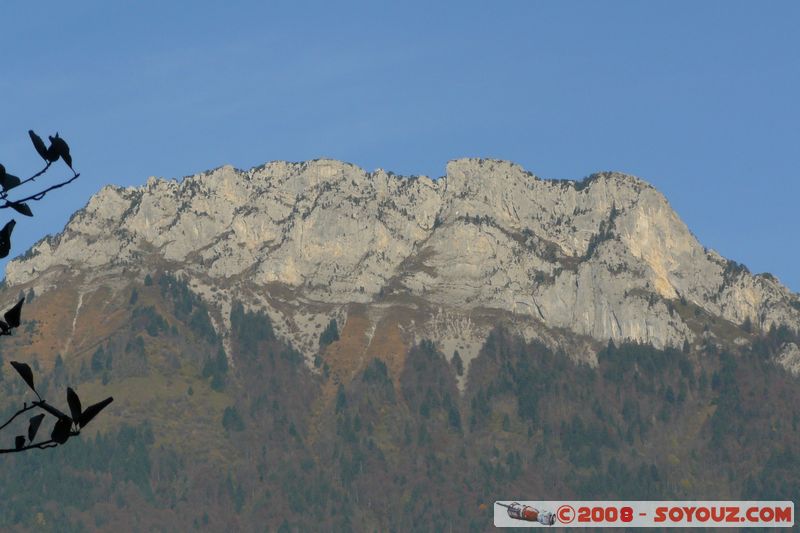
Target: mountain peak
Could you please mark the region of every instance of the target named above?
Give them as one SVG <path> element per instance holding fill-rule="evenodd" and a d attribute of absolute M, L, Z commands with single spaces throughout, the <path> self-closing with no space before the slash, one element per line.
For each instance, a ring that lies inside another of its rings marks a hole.
<path fill-rule="evenodd" d="M 352 164 L 330 159 L 297 162 L 275 161 L 244 171 L 227 165 L 177 181 L 151 178 L 141 187 L 104 187 L 73 217 L 59 236 L 39 242 L 26 254 L 7 264 L 6 279 L 9 286 L 37 284 L 45 273 L 67 269 L 89 282 L 114 272 L 146 272 L 156 264 L 183 272 L 211 299 L 211 287 L 226 286 L 209 304 L 217 305 L 222 317 L 235 292 L 253 294 L 253 304 L 268 308 L 278 328 L 300 345 L 313 345 L 299 321 L 328 318 L 353 304 L 428 308 L 414 325 L 415 333 L 454 343 L 455 335 L 480 337 L 485 329 L 476 317 L 508 316 L 530 337 L 543 328 L 563 328 L 599 341 L 633 339 L 661 346 L 678 345 L 703 335 L 687 312 L 711 314 L 737 326 L 747 320 L 760 329 L 784 323 L 800 330 L 800 300 L 771 277 L 757 277 L 702 247 L 659 192 L 640 178 L 616 172 L 596 173 L 581 181 L 543 180 L 510 161 L 468 158 L 449 161 L 444 178 L 402 177 L 380 169 L 370 173 Z M 281 286 L 292 292 L 294 300 L 276 301 L 264 288 Z M 436 316 L 448 316 L 443 330 Z"/>

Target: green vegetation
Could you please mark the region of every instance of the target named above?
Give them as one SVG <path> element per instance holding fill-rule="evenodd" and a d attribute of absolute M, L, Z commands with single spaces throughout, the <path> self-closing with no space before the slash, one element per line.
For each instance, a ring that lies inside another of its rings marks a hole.
<path fill-rule="evenodd" d="M 203 367 L 202 374 L 203 378 L 210 378 L 210 384 L 211 388 L 217 391 L 221 391 L 225 385 L 225 381 L 228 370 L 228 363 L 226 355 L 223 349 L 220 347 L 216 356 L 207 360 Z"/>
<path fill-rule="evenodd" d="M 215 344 L 219 341 L 210 319 L 207 308 L 200 298 L 190 290 L 186 282 L 168 274 L 162 274 L 158 280 L 159 289 L 162 297 L 169 296 L 172 301 L 176 318 L 188 325 L 191 330 L 210 344 Z"/>
<path fill-rule="evenodd" d="M 232 306 L 230 316 L 232 333 L 237 340 L 242 351 L 246 354 L 254 357 L 257 353 L 258 344 L 263 341 L 270 341 L 275 340 L 275 337 L 271 321 L 267 315 L 261 311 L 252 312 L 250 311 L 244 311 L 243 305 L 239 302 L 234 302 Z"/>
<path fill-rule="evenodd" d="M 165 319 L 157 312 L 152 305 L 147 307 L 138 307 L 133 310 L 132 316 L 135 326 L 141 327 L 152 337 L 157 337 L 161 333 L 171 331 Z"/>
<path fill-rule="evenodd" d="M 451 364 L 452 364 L 457 376 L 463 376 L 464 370 L 463 361 L 458 351 L 459 350 L 455 350 L 453 356 L 451 360 Z"/>
<path fill-rule="evenodd" d="M 111 371 L 113 364 L 113 354 L 105 352 L 101 345 L 93 354 L 91 358 L 91 369 L 94 374 L 100 374 L 105 371 Z M 56 366 L 63 366 L 63 360 L 59 354 L 56 361 Z"/>
<path fill-rule="evenodd" d="M 332 319 L 320 335 L 319 340 L 319 345 L 321 349 L 323 349 L 330 344 L 334 342 L 339 340 L 339 336 L 338 327 L 336 320 Z"/>
<path fill-rule="evenodd" d="M 381 386 L 391 386 L 391 381 L 388 374 L 388 370 L 385 363 L 382 360 L 375 358 L 367 365 L 362 375 L 363 382 L 377 384 Z"/>
<path fill-rule="evenodd" d="M 323 376 L 307 368 L 299 351 L 276 338 L 267 314 L 233 303 L 230 365 L 222 346 L 188 323 L 201 304 L 177 285 L 159 279 L 157 287 L 140 291 L 126 328 L 76 359 L 58 357 L 51 370 L 43 363 L 41 388 L 66 383 L 94 393 L 110 378 L 120 407 L 107 427 L 52 454 L 36 454 L 9 459 L 6 482 L 0 490 L 0 529 L 73 531 L 118 528 L 135 523 L 144 530 L 241 529 L 277 530 L 484 531 L 491 527 L 491 504 L 502 493 L 582 499 L 701 499 L 712 493 L 726 499 L 793 499 L 800 491 L 800 416 L 793 412 L 800 399 L 800 383 L 771 361 L 786 342 L 800 342 L 797 333 L 782 327 L 751 335 L 753 346 L 662 349 L 638 343 L 609 343 L 597 353 L 597 366 L 576 363 L 569 355 L 495 329 L 466 372 L 459 353 L 449 359 L 427 340 L 411 348 L 401 364 L 374 357 L 345 378 L 322 362 Z M 23 385 L 7 379 L 0 382 L 8 398 L 18 397 Z M 170 325 L 184 323 L 186 337 L 175 335 Z"/>
<path fill-rule="evenodd" d="M 245 428 L 244 423 L 235 406 L 231 407 L 227 407 L 224 411 L 222 420 L 222 424 L 226 431 L 243 431 Z"/>
<path fill-rule="evenodd" d="M 46 520 L 55 526 L 50 529 L 60 531 L 79 531 L 83 529 L 78 521 L 69 516 L 75 512 L 91 508 L 98 503 L 106 501 L 111 493 L 132 494 L 151 505 L 156 504 L 150 478 L 153 434 L 149 425 L 131 426 L 124 424 L 111 433 L 98 434 L 94 438 L 82 437 L 55 451 L 47 453 L 33 453 L 5 457 L 3 466 L 5 474 L 0 501 L 0 524 L 13 524 L 37 527 L 37 512 L 42 513 Z M 50 503 L 42 506 L 43 500 Z"/>

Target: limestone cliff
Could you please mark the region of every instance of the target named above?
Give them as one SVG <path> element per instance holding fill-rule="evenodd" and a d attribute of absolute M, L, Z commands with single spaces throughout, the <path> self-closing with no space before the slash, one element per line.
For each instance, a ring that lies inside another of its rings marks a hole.
<path fill-rule="evenodd" d="M 443 178 L 402 177 L 380 170 L 370 173 L 350 164 L 325 159 L 300 163 L 274 162 L 244 172 L 228 166 L 177 181 L 150 178 L 144 186 L 132 188 L 105 187 L 72 217 L 61 234 L 44 239 L 6 266 L 8 286 L 33 286 L 41 293 L 67 275 L 87 291 L 101 284 L 112 286 L 131 276 L 142 276 L 157 265 L 183 274 L 216 311 L 216 326 L 224 336 L 232 298 L 268 309 L 279 331 L 308 353 L 315 349 L 315 331 L 332 316 L 345 321 L 354 304 L 363 304 L 373 325 L 394 308 L 406 308 L 410 317 L 400 321 L 403 332 L 416 338 L 432 335 L 447 350 L 461 348 L 468 358 L 494 321 L 503 319 L 528 336 L 541 336 L 546 329 L 564 329 L 598 341 L 628 338 L 677 347 L 700 336 L 690 323 L 692 314 L 706 313 L 738 326 L 747 320 L 757 329 L 784 324 L 800 330 L 800 299 L 769 275 L 757 275 L 703 247 L 671 208 L 663 195 L 641 179 L 618 173 L 599 173 L 579 182 L 542 180 L 511 162 L 465 158 L 450 162 Z"/>

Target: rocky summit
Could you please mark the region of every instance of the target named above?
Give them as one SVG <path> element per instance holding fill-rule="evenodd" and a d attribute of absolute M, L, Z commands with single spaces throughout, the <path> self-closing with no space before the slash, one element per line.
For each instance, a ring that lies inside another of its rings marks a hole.
<path fill-rule="evenodd" d="M 267 312 L 279 336 L 289 341 L 311 361 L 318 350 L 319 330 L 333 318 L 359 342 L 361 352 L 384 350 L 401 352 L 421 338 L 432 339 L 446 355 L 457 349 L 467 362 L 474 357 L 492 327 L 501 322 L 522 336 L 552 344 L 570 343 L 569 354 L 592 363 L 598 344 L 628 339 L 675 348 L 719 335 L 724 325 L 765 330 L 782 324 L 800 330 L 800 299 L 769 274 L 752 274 L 744 267 L 702 246 L 655 188 L 637 177 L 613 172 L 595 174 L 581 181 L 543 180 L 511 162 L 482 159 L 461 159 L 448 162 L 446 175 L 434 180 L 424 176 L 403 177 L 380 169 L 372 173 L 341 161 L 275 162 L 244 171 L 229 166 L 177 180 L 151 178 L 141 187 L 106 186 L 72 217 L 60 234 L 44 238 L 6 267 L 6 284 L 42 295 L 69 285 L 74 334 L 84 299 L 102 289 L 106 296 L 126 290 L 129 282 L 157 269 L 181 276 L 206 304 L 215 330 L 224 340 L 229 334 L 232 301 Z M 718 330 L 699 325 L 712 316 Z"/>

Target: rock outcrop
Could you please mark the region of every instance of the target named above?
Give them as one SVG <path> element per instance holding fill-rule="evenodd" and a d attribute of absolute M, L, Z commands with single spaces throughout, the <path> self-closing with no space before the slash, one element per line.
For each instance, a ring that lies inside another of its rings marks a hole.
<path fill-rule="evenodd" d="M 233 297 L 267 308 L 279 331 L 307 350 L 314 350 L 313 332 L 333 316 L 343 317 L 350 304 L 368 305 L 378 317 L 395 305 L 426 311 L 403 327 L 417 337 L 436 335 L 445 348 L 479 344 L 496 312 L 529 336 L 547 328 L 560 328 L 600 341 L 634 339 L 660 346 L 679 346 L 696 338 L 689 314 L 707 313 L 739 326 L 745 321 L 762 330 L 781 323 L 800 330 L 800 299 L 770 275 L 757 275 L 703 247 L 671 208 L 663 195 L 641 179 L 618 173 L 598 173 L 580 182 L 543 180 L 510 162 L 467 158 L 450 162 L 443 178 L 402 177 L 380 170 L 370 173 L 350 164 L 325 159 L 301 163 L 275 162 L 243 172 L 228 166 L 177 181 L 150 178 L 144 186 L 132 188 L 105 187 L 71 218 L 61 234 L 43 239 L 6 267 L 7 285 L 36 285 L 42 291 L 60 275 L 78 276 L 86 287 L 128 272 L 142 276 L 158 264 L 187 276 L 198 293 L 218 310 L 218 328 L 223 331 Z"/>

